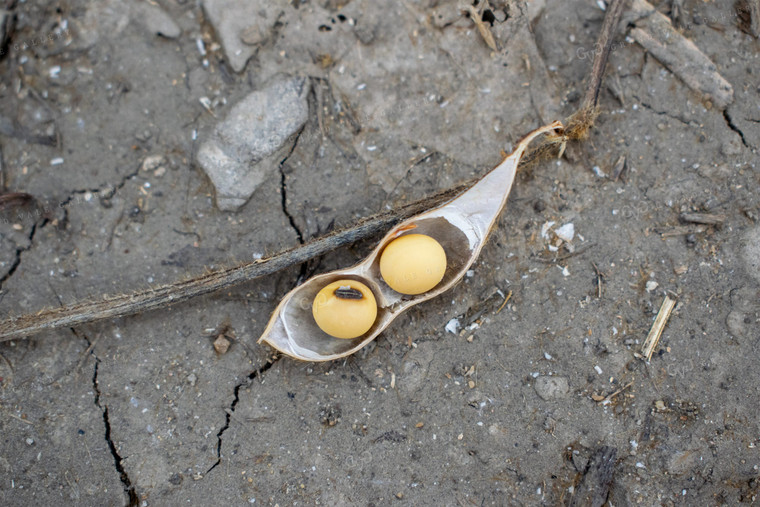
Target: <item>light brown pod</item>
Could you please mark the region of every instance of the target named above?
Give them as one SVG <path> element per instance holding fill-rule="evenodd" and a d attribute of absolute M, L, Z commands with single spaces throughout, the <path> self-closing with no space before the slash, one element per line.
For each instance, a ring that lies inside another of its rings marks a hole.
<path fill-rule="evenodd" d="M 477 258 L 491 229 L 506 203 L 520 159 L 529 143 L 538 135 L 563 127 L 559 121 L 529 133 L 508 157 L 472 187 L 446 204 L 411 218 L 395 226 L 380 242 L 366 259 L 352 267 L 334 271 L 313 277 L 286 294 L 273 313 L 267 326 L 259 340 L 294 358 L 307 361 L 326 361 L 341 358 L 354 353 L 376 338 L 398 315 L 415 305 L 441 294 L 459 281 Z M 384 282 L 380 274 L 379 261 L 382 250 L 392 240 L 402 235 L 412 233 L 428 235 L 438 241 L 444 248 L 447 260 L 446 272 L 440 283 L 430 291 L 417 295 L 404 295 L 394 291 Z M 363 283 L 373 291 L 378 306 L 377 317 L 371 328 L 362 336 L 352 339 L 334 338 L 323 332 L 317 325 L 312 315 L 312 303 L 318 292 L 326 285 L 340 279 L 354 279 Z"/>

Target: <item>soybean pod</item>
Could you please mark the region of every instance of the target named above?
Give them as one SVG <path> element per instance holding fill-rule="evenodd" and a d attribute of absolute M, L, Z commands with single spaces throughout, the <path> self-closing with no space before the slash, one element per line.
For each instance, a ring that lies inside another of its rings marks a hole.
<path fill-rule="evenodd" d="M 285 295 L 274 311 L 259 341 L 293 358 L 306 361 L 326 361 L 345 357 L 356 352 L 376 338 L 399 315 L 413 306 L 435 297 L 455 285 L 475 262 L 507 200 L 519 162 L 529 143 L 537 136 L 563 128 L 559 121 L 529 133 L 511 154 L 473 186 L 447 203 L 402 222 L 393 228 L 364 260 L 352 267 L 314 276 Z"/>

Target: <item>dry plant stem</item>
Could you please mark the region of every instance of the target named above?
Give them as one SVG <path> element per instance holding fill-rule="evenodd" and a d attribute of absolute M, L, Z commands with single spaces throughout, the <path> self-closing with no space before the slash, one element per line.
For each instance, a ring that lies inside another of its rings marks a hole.
<path fill-rule="evenodd" d="M 597 105 L 606 66 L 611 49 L 616 27 L 620 24 L 627 0 L 611 0 L 607 8 L 605 17 L 595 47 L 601 49 L 595 52 L 592 68 L 583 101 L 580 108 L 563 122 L 565 129 L 562 136 L 549 136 L 535 149 L 526 154 L 522 159 L 521 167 L 530 167 L 540 160 L 551 158 L 563 153 L 565 145 L 568 141 L 582 141 L 586 139 L 599 113 Z"/>
<path fill-rule="evenodd" d="M 46 330 L 71 327 L 101 320 L 123 317 L 175 304 L 199 296 L 238 285 L 302 263 L 340 248 L 385 231 L 397 223 L 450 200 L 467 188 L 470 184 L 464 184 L 443 191 L 394 210 L 374 215 L 365 219 L 355 226 L 328 235 L 265 259 L 215 271 L 196 277 L 136 293 L 113 296 L 104 296 L 103 300 L 87 301 L 57 308 L 46 309 L 34 314 L 28 314 L 0 322 L 0 342 L 22 338 Z"/>
<path fill-rule="evenodd" d="M 0 322 L 0 342 L 24 338 L 43 331 L 77 326 L 102 320 L 118 318 L 169 306 L 199 296 L 236 286 L 310 260 L 342 247 L 384 232 L 397 223 L 451 200 L 475 183 L 469 181 L 402 207 L 366 218 L 357 225 L 312 241 L 262 260 L 222 269 L 146 291 L 114 296 L 104 296 L 102 300 L 89 301 L 10 318 Z M 603 50 L 596 52 L 585 98 L 581 109 L 567 119 L 564 135 L 545 136 L 539 145 L 524 155 L 519 168 L 524 168 L 544 159 L 555 157 L 567 140 L 584 140 L 598 113 L 596 105 L 615 27 L 619 24 L 625 0 L 612 0 L 608 8 L 598 41 Z"/>
<path fill-rule="evenodd" d="M 677 301 L 668 295 L 666 295 L 648 335 L 642 347 L 641 352 L 642 356 L 648 361 L 650 360 L 663 332 L 664 328 L 668 321 L 671 313 Z"/>
<path fill-rule="evenodd" d="M 625 5 L 626 0 L 612 0 L 608 5 L 605 17 L 595 47 L 600 49 L 594 57 L 591 78 L 587 86 L 582 109 L 589 109 L 596 108 L 597 104 L 603 76 L 611 49 L 611 44 L 614 37 L 614 31 L 620 21 Z"/>
<path fill-rule="evenodd" d="M 720 214 L 698 213 L 682 213 L 680 216 L 681 220 L 686 222 L 710 225 L 722 225 L 727 219 L 726 215 Z"/>

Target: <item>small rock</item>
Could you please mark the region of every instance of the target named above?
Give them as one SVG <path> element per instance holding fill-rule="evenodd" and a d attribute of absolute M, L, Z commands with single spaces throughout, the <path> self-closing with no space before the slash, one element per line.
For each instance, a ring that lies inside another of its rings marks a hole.
<path fill-rule="evenodd" d="M 319 411 L 320 422 L 325 426 L 331 427 L 336 425 L 340 421 L 342 414 L 342 410 L 339 404 L 329 405 Z"/>
<path fill-rule="evenodd" d="M 720 148 L 720 152 L 724 155 L 728 157 L 733 157 L 742 154 L 742 146 L 740 141 L 736 139 L 731 139 L 733 140 L 723 142 Z"/>
<path fill-rule="evenodd" d="M 133 14 L 136 20 L 144 25 L 150 32 L 172 39 L 179 37 L 181 33 L 181 29 L 165 11 L 157 5 L 152 4 L 148 2 L 138 2 L 133 5 L 134 9 Z"/>
<path fill-rule="evenodd" d="M 274 26 L 282 14 L 284 2 L 270 2 L 262 0 L 203 0 L 203 9 L 219 38 L 230 65 L 235 72 L 240 72 L 244 69 L 247 62 L 256 52 L 259 46 L 267 41 L 274 33 Z"/>
<path fill-rule="evenodd" d="M 253 92 L 232 107 L 224 121 L 217 125 L 209 139 L 202 144 L 197 155 L 197 160 L 215 186 L 217 207 L 225 211 L 235 210 L 242 206 L 269 174 L 275 170 L 292 147 L 296 136 L 307 120 L 308 114 L 307 96 L 310 87 L 305 78 L 289 78 L 276 81 L 265 89 Z"/>
<path fill-rule="evenodd" d="M 699 166 L 698 173 L 699 175 L 710 179 L 720 180 L 724 180 L 732 176 L 733 172 L 727 164 L 705 164 Z"/>
<path fill-rule="evenodd" d="M 448 322 L 445 327 L 445 331 L 453 334 L 457 334 L 461 326 L 459 321 L 457 318 L 453 318 L 448 321 Z"/>
<path fill-rule="evenodd" d="M 534 388 L 539 396 L 543 399 L 547 401 L 564 397 L 569 391 L 569 383 L 567 377 L 557 376 L 540 376 L 535 380 Z"/>
<path fill-rule="evenodd" d="M 221 355 L 225 354 L 228 350 L 230 346 L 230 341 L 223 335 L 219 335 L 213 343 L 214 348 L 217 353 Z"/>
<path fill-rule="evenodd" d="M 192 373 L 188 375 L 186 379 L 188 383 L 192 386 L 195 386 L 197 382 L 197 377 L 195 373 Z"/>
<path fill-rule="evenodd" d="M 152 171 L 157 169 L 164 163 L 164 159 L 163 155 L 152 155 L 145 158 L 141 166 L 141 171 Z"/>
<path fill-rule="evenodd" d="M 730 334 L 735 338 L 744 338 L 748 332 L 746 320 L 748 320 L 748 316 L 742 312 L 733 310 L 726 316 L 726 325 Z"/>

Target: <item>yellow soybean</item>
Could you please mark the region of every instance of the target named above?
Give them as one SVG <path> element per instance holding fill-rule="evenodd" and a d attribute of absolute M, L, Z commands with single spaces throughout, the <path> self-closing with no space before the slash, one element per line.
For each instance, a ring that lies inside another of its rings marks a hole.
<path fill-rule="evenodd" d="M 447 261 L 445 251 L 438 241 L 429 236 L 420 234 L 408 234 L 391 241 L 382 252 L 380 260 L 380 270 L 382 278 L 392 289 L 402 294 L 415 295 L 426 292 L 434 288 L 442 279 L 446 271 Z"/>
<path fill-rule="evenodd" d="M 350 339 L 358 337 L 366 333 L 374 324 L 377 314 L 377 306 L 375 298 L 372 292 L 366 285 L 354 280 L 344 279 L 329 284 L 319 291 L 312 304 L 312 312 L 317 325 L 326 333 L 337 338 Z"/>

